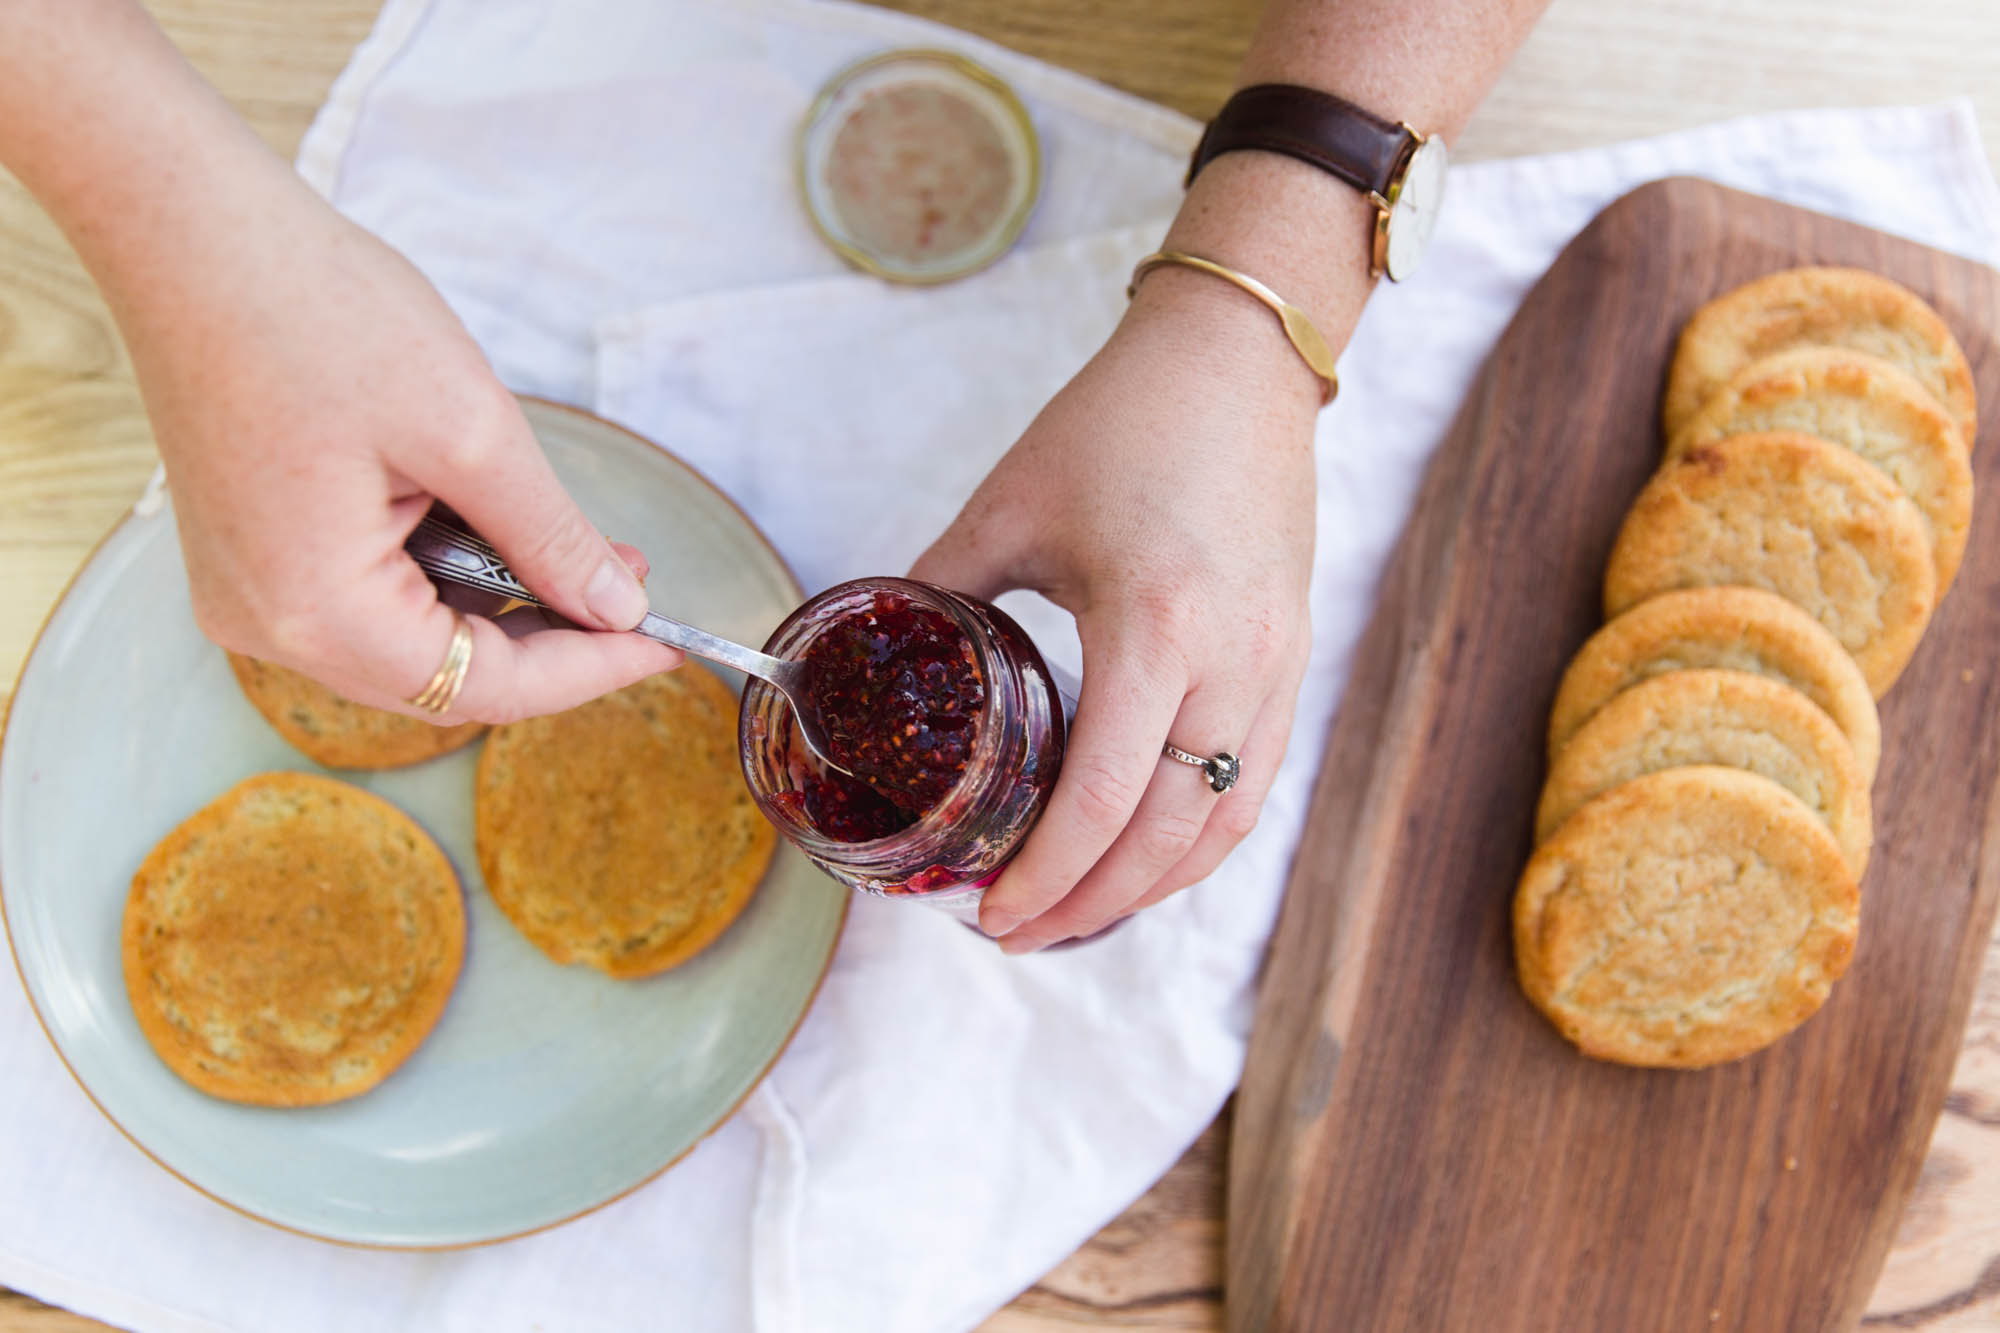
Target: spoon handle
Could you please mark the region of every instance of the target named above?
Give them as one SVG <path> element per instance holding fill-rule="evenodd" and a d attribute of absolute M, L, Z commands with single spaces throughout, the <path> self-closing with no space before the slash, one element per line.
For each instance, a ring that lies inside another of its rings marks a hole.
<path fill-rule="evenodd" d="M 647 637 L 705 659 L 766 680 L 788 692 L 797 685 L 793 678 L 794 664 L 752 649 L 682 622 L 649 611 L 633 631 Z"/>
<path fill-rule="evenodd" d="M 434 582 L 441 581 L 507 597 L 545 609 L 548 605 L 524 585 L 489 544 L 461 524 L 456 515 L 443 515 L 435 508 L 423 518 L 407 540 L 404 548 Z M 633 631 L 703 658 L 773 682 L 782 688 L 790 682 L 790 663 L 650 611 Z"/>

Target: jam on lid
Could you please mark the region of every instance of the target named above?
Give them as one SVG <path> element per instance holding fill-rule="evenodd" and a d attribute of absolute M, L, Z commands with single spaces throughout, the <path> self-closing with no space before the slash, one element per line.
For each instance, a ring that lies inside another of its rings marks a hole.
<path fill-rule="evenodd" d="M 951 52 L 917 50 L 887 52 L 838 72 L 814 102 L 801 134 L 799 169 L 807 210 L 820 233 L 849 263 L 890 280 L 915 283 L 942 282 L 978 270 L 1004 254 L 1026 223 L 1039 189 L 1039 148 L 1032 122 L 1011 89 L 988 70 Z"/>
<path fill-rule="evenodd" d="M 867 605 L 827 625 L 808 643 L 803 660 L 810 666 L 813 703 L 827 727 L 830 757 L 848 772 L 816 771 L 800 782 L 800 811 L 825 837 L 844 842 L 867 841 L 907 828 L 945 799 L 966 768 L 980 724 L 986 694 L 971 643 L 950 617 L 891 592 L 876 592 Z"/>

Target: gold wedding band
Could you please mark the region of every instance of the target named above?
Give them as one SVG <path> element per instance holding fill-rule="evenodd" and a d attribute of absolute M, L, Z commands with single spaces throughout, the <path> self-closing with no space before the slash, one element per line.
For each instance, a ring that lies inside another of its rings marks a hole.
<path fill-rule="evenodd" d="M 434 715 L 443 715 L 454 705 L 464 685 L 472 655 L 473 637 L 465 616 L 454 610 L 454 631 L 442 663 L 423 689 L 407 701 L 412 705 Z"/>

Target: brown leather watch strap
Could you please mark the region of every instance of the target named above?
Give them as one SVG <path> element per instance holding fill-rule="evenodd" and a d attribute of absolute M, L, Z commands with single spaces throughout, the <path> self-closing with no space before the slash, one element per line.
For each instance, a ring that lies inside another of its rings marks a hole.
<path fill-rule="evenodd" d="M 1296 85 L 1266 84 L 1244 88 L 1233 95 L 1206 129 L 1192 157 L 1186 180 L 1189 185 L 1209 162 L 1223 153 L 1251 149 L 1285 154 L 1319 167 L 1365 192 L 1386 198 L 1398 171 L 1421 141 L 1405 126 L 1385 120 L 1335 95 Z"/>

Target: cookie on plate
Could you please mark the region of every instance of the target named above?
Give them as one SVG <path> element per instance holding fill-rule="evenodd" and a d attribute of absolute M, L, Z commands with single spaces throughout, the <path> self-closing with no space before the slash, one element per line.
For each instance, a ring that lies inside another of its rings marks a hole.
<path fill-rule="evenodd" d="M 1605 610 L 1612 618 L 1654 595 L 1680 588 L 1719 585 L 1754 586 L 1782 595 L 1812 614 L 1853 655 L 1878 699 L 1905 667 L 1927 624 L 1935 601 L 1935 566 L 1922 516 L 1890 479 L 1847 449 L 1798 433 L 1775 432 L 1738 436 L 1695 447 L 1662 467 L 1637 498 L 1616 539 L 1606 574 Z"/>
<path fill-rule="evenodd" d="M 1958 429 L 1933 396 L 1905 372 L 1880 358 L 1843 348 L 1802 347 L 1753 363 L 1719 390 L 1670 442 L 1666 457 L 1677 458 L 1690 447 L 1741 434 L 1782 430 L 1804 433 L 1848 448 L 1884 472 L 1907 494 L 1925 518 L 1933 550 L 1940 599 L 1954 577 L 1964 550 L 1972 513 L 1974 484 L 1967 447 Z"/>
<path fill-rule="evenodd" d="M 584 962 L 620 979 L 647 976 L 684 962 L 717 938 L 745 907 L 772 858 L 776 834 L 752 803 L 737 760 L 737 700 L 728 686 L 712 673 L 692 663 L 556 715 L 495 727 L 485 743 L 478 768 L 475 811 L 478 860 L 494 902 L 530 941 L 558 963 Z"/>
<path fill-rule="evenodd" d="M 1932 308 L 1908 289 L 1880 275 L 1853 268 L 1805 267 L 1777 272 L 1732 290 L 1699 308 L 1682 330 L 1672 362 L 1662 408 L 1665 435 L 1669 440 L 1703 407 L 1708 398 L 1748 365 L 1765 357 L 1800 346 L 1839 346 L 1879 356 L 1906 370 L 1934 396 L 1954 420 L 1969 448 L 1976 440 L 1975 388 L 1967 360 L 1950 330 Z"/>
<path fill-rule="evenodd" d="M 1823 711 L 1789 685 L 1758 675 L 1731 670 L 1695 669 L 1660 675 L 1618 694 L 1579 730 L 1557 758 L 1547 779 L 1537 814 L 1537 840 L 1547 839 L 1588 800 L 1635 777 L 1678 766 L 1722 765 L 1756 773 L 1789 790 L 1828 825 L 1858 881 L 1865 871 L 1872 839 L 1872 815 L 1867 781 L 1846 738 Z"/>
<path fill-rule="evenodd" d="M 332 768 L 374 769 L 407 766 L 456 750 L 478 737 L 486 728 L 481 722 L 439 726 L 417 718 L 352 702 L 297 671 L 231 652 L 228 656 L 231 668 L 247 699 L 288 742 L 315 761 Z"/>
<path fill-rule="evenodd" d="M 1551 711 L 1547 752 L 1552 762 L 1575 733 L 1613 697 L 1638 683 L 1668 672 L 1700 668 L 1718 668 L 1756 673 L 1791 685 L 1827 713 L 1848 739 L 1865 781 L 1872 782 L 1881 750 L 1878 712 L 1864 676 L 1842 645 L 1810 615 L 1780 596 L 1756 588 L 1719 586 L 1675 591 L 1642 601 L 1600 629 L 1580 650 L 1564 674 Z"/>
<path fill-rule="evenodd" d="M 440 1018 L 462 965 L 467 927 L 458 882 L 447 857 L 414 821 L 387 802 L 348 784 L 312 775 L 278 772 L 246 778 L 158 842 L 135 874 L 123 917 L 122 962 L 128 995 L 142 1032 L 170 1069 L 203 1092 L 232 1101 L 278 1107 L 316 1106 L 370 1090 L 409 1057 Z"/>
<path fill-rule="evenodd" d="M 1790 793 L 1763 777 L 1729 768 L 1691 767 L 1660 771 L 1618 786 L 1584 806 L 1533 854 L 1520 880 L 1512 910 L 1517 970 L 1525 995 L 1587 1056 L 1634 1065 L 1697 1068 L 1742 1057 L 1782 1037 L 1815 1013 L 1849 963 L 1858 931 L 1859 891 L 1837 844 L 1821 822 Z"/>

